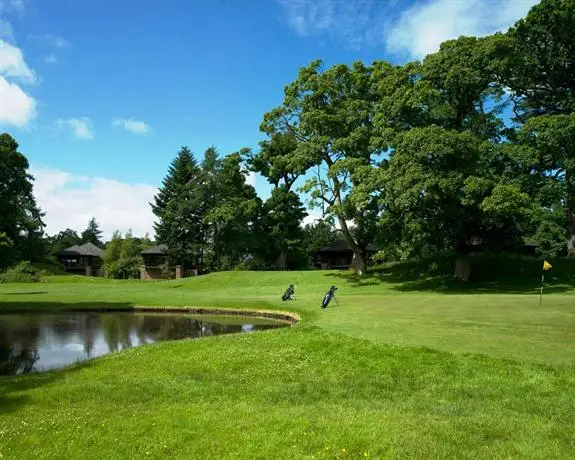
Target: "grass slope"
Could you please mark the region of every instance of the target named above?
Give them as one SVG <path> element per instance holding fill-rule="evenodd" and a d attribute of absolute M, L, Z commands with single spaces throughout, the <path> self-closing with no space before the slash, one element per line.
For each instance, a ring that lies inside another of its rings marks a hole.
<path fill-rule="evenodd" d="M 0 453 L 6 458 L 488 458 L 568 458 L 575 449 L 575 315 L 569 281 L 559 280 L 553 285 L 557 292 L 545 297 L 541 308 L 535 289 L 513 282 L 512 294 L 492 294 L 487 283 L 462 289 L 438 279 L 429 279 L 443 294 L 412 290 L 409 271 L 402 275 L 383 270 L 361 280 L 341 272 L 233 272 L 171 282 L 112 281 L 74 277 L 55 277 L 34 285 L 0 285 L 0 309 L 85 307 L 166 306 L 186 305 L 296 311 L 304 321 L 289 329 L 148 345 L 116 353 L 59 371 L 20 377 L 0 378 Z M 318 306 L 329 285 L 336 283 L 338 304 L 323 311 Z M 288 283 L 299 280 L 296 302 L 284 303 L 278 299 Z"/>

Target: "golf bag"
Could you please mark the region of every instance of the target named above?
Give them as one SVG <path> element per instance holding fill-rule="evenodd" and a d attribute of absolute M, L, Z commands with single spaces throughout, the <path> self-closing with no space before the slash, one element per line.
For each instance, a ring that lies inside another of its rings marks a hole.
<path fill-rule="evenodd" d="M 282 296 L 282 301 L 293 300 L 295 300 L 295 293 L 294 286 L 290 284 L 290 285 L 287 290 L 286 290 Z"/>
<path fill-rule="evenodd" d="M 336 287 L 332 285 L 332 286 L 329 290 L 325 295 L 323 299 L 321 307 L 325 309 L 328 305 L 335 294 Z"/>

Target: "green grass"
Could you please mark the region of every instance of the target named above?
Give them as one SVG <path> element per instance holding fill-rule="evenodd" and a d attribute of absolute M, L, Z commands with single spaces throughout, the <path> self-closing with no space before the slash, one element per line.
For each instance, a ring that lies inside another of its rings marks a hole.
<path fill-rule="evenodd" d="M 6 458 L 540 458 L 569 458 L 575 450 L 575 313 L 571 278 L 549 274 L 549 292 L 540 308 L 536 280 L 508 276 L 503 284 L 485 279 L 464 288 L 440 277 L 421 279 L 419 266 L 405 266 L 383 268 L 360 280 L 346 272 L 230 272 L 171 282 L 112 281 L 80 277 L 47 277 L 43 283 L 0 286 L 0 310 L 95 307 L 122 308 L 129 306 L 199 306 L 296 312 L 303 321 L 294 327 L 248 334 L 152 344 L 119 352 L 62 370 L 19 377 L 0 377 L 0 453 Z M 319 307 L 323 295 L 332 283 L 338 285 L 337 301 L 323 312 Z M 278 298 L 289 283 L 299 281 L 295 302 L 284 303 Z"/>

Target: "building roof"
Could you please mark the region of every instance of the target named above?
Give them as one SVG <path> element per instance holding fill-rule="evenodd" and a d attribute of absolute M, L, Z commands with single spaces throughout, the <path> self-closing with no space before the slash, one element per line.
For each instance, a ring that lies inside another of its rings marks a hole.
<path fill-rule="evenodd" d="M 161 245 L 154 246 L 141 251 L 140 255 L 162 255 L 166 253 L 168 248 L 165 244 L 159 244 Z"/>
<path fill-rule="evenodd" d="M 341 239 L 336 241 L 332 244 L 328 246 L 322 248 L 315 252 L 321 253 L 338 252 L 350 252 L 352 251 L 346 239 Z M 376 252 L 379 250 L 371 243 L 367 245 L 366 250 L 368 252 Z"/>
<path fill-rule="evenodd" d="M 90 242 L 80 245 L 75 245 L 65 249 L 58 254 L 64 256 L 86 256 L 101 257 L 104 251 Z"/>

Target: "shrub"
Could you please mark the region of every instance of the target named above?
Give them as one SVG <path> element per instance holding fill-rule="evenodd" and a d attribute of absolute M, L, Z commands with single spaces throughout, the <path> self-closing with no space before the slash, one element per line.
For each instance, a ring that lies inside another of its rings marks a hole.
<path fill-rule="evenodd" d="M 24 283 L 39 282 L 39 277 L 36 268 L 33 267 L 29 261 L 22 261 L 17 265 L 13 267 L 8 269 L 4 274 L 0 274 L 0 283 Z"/>

